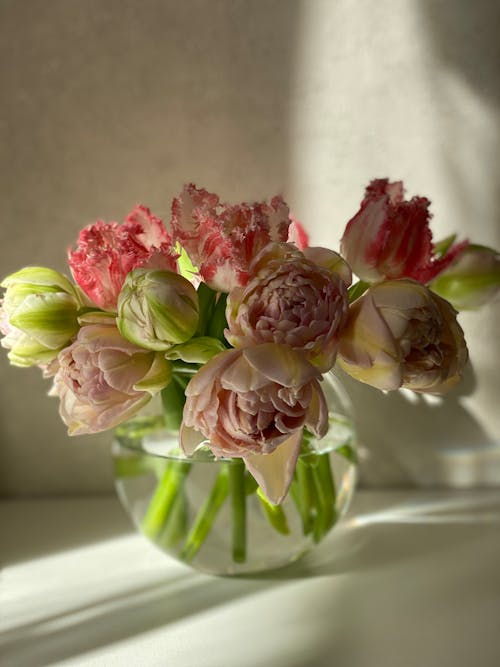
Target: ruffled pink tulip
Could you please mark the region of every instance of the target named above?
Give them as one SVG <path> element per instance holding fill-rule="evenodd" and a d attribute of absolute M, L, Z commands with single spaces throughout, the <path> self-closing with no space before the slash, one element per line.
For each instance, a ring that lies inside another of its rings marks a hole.
<path fill-rule="evenodd" d="M 118 296 L 128 273 L 135 268 L 154 268 L 177 272 L 177 254 L 173 251 L 172 240 L 161 220 L 150 213 L 149 209 L 138 205 L 121 225 L 115 222 L 107 223 L 100 220 L 80 232 L 77 249 L 68 251 L 68 260 L 74 279 L 93 303 L 105 310 L 116 310 Z"/>
<path fill-rule="evenodd" d="M 403 182 L 390 183 L 387 178 L 371 181 L 367 189 L 359 211 L 348 223 L 341 241 L 341 253 L 360 279 L 370 283 L 385 279 L 411 278 L 425 284 L 432 280 L 452 262 L 467 245 L 467 241 L 451 246 L 444 256 L 438 257 L 434 255 L 431 231 L 429 227 L 430 214 L 428 210 L 430 203 L 425 197 L 414 197 L 409 201 L 404 200 Z"/>
<path fill-rule="evenodd" d="M 152 395 L 168 384 L 171 376 L 170 364 L 159 354 L 141 349 L 123 339 L 111 318 L 107 318 L 101 322 L 82 326 L 75 341 L 60 352 L 50 394 L 60 398 L 60 413 L 70 435 L 88 434 L 110 429 L 135 415 L 150 399 Z"/>
<path fill-rule="evenodd" d="M 287 241 L 290 221 L 288 207 L 281 197 L 277 196 L 268 203 L 263 203 L 230 205 L 221 203 L 218 196 L 189 183 L 172 203 L 172 228 L 175 241 L 179 242 L 187 252 L 193 264 L 197 267 L 202 278 L 210 287 L 218 291 L 227 292 L 233 287 L 245 284 L 248 278 L 249 265 L 254 256 L 271 241 Z"/>
<path fill-rule="evenodd" d="M 245 287 L 232 289 L 228 297 L 226 315 L 229 327 L 226 331 L 226 338 L 235 348 L 271 342 L 287 345 L 301 352 L 324 373 L 334 365 L 337 350 L 339 334 L 346 321 L 348 312 L 348 295 L 345 282 L 339 274 L 317 265 L 291 244 L 271 243 L 255 259 L 250 266 L 251 279 Z M 336 254 L 325 249 L 310 249 L 324 252 L 316 253 L 326 262 L 335 263 Z"/>
<path fill-rule="evenodd" d="M 286 494 L 292 479 L 296 461 L 301 447 L 303 427 L 307 428 L 318 437 L 324 437 L 328 426 L 328 414 L 326 402 L 319 383 L 320 373 L 300 355 L 287 346 L 270 343 L 242 349 L 229 350 L 216 356 L 200 369 L 187 386 L 180 445 L 189 455 L 205 437 L 211 450 L 218 457 L 242 457 L 247 467 L 271 502 L 279 503 Z"/>
<path fill-rule="evenodd" d="M 392 390 L 403 387 L 419 392 L 445 393 L 459 381 L 468 356 L 463 332 L 456 319 L 456 312 L 449 303 L 418 282 L 402 279 L 380 283 L 373 286 L 351 305 L 348 323 L 343 332 L 339 346 L 338 363 L 345 371 L 356 379 L 383 390 Z"/>

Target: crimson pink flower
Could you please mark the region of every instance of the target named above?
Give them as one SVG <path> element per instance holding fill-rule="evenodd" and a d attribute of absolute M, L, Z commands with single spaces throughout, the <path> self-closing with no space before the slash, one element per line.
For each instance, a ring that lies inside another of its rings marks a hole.
<path fill-rule="evenodd" d="M 341 253 L 360 279 L 369 282 L 374 282 L 385 279 L 411 278 L 425 284 L 432 280 L 452 262 L 468 244 L 467 241 L 451 246 L 443 257 L 438 257 L 434 255 L 431 231 L 429 227 L 430 214 L 428 210 L 431 201 L 424 197 L 414 197 L 409 201 L 403 200 L 404 190 L 402 181 L 391 183 L 386 178 L 372 181 L 366 189 L 365 197 L 357 214 L 348 222 L 341 241 Z"/>
<path fill-rule="evenodd" d="M 198 269 L 203 280 L 211 287 L 219 291 L 228 292 L 232 287 L 245 284 L 248 278 L 249 264 L 258 252 L 271 241 L 287 241 L 290 221 L 288 206 L 280 196 L 275 196 L 270 202 L 231 205 L 221 203 L 218 196 L 198 188 L 193 184 L 187 184 L 172 205 L 172 227 L 174 239 L 184 247 L 192 262 Z"/>
<path fill-rule="evenodd" d="M 302 433 L 305 426 L 318 437 L 324 437 L 328 426 L 328 411 L 325 398 L 319 383 L 320 373 L 299 354 L 287 346 L 271 343 L 240 349 L 227 350 L 214 357 L 198 371 L 187 386 L 180 445 L 188 456 L 206 437 L 208 446 L 217 457 L 240 457 L 272 503 L 279 503 L 286 494 L 292 479 L 302 440 Z"/>
<path fill-rule="evenodd" d="M 115 222 L 106 223 L 100 220 L 81 231 L 78 240 L 78 247 L 68 252 L 68 260 L 74 279 L 93 303 L 105 310 L 116 310 L 118 296 L 128 273 L 135 268 L 150 268 L 161 269 L 177 272 L 176 262 L 178 255 L 174 252 L 171 238 L 160 219 L 151 214 L 150 210 L 143 206 L 137 206 L 121 225 Z"/>

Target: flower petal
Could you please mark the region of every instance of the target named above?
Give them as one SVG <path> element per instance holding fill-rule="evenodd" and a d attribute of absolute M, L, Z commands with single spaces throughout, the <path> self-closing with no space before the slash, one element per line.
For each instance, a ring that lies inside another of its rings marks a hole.
<path fill-rule="evenodd" d="M 186 456 L 191 456 L 199 446 L 203 442 L 206 440 L 205 436 L 200 432 L 191 427 L 186 426 L 183 422 L 181 426 L 179 434 L 179 443 L 182 450 Z"/>
<path fill-rule="evenodd" d="M 270 454 L 251 454 L 243 458 L 248 470 L 256 480 L 265 495 L 271 503 L 278 504 L 282 502 L 289 489 L 293 476 L 302 441 L 302 428 L 291 434 L 289 438 L 283 442 Z"/>

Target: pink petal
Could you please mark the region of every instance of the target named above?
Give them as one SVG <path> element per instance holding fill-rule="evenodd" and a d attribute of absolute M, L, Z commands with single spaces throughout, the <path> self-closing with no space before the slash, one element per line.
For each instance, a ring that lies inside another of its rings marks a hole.
<path fill-rule="evenodd" d="M 205 436 L 200 432 L 182 423 L 179 435 L 179 443 L 182 450 L 186 456 L 191 456 L 202 442 L 206 440 Z"/>
<path fill-rule="evenodd" d="M 270 454 L 250 454 L 244 457 L 245 466 L 255 479 L 270 502 L 278 505 L 286 496 L 292 480 L 302 441 L 302 428 L 292 433 L 288 439 L 283 442 Z"/>
<path fill-rule="evenodd" d="M 301 386 L 319 376 L 319 372 L 310 364 L 305 361 L 305 358 L 288 346 L 271 343 L 267 343 L 250 347 L 243 349 L 243 354 L 247 360 L 258 372 L 266 377 L 270 380 L 286 387 L 295 386 Z"/>
<path fill-rule="evenodd" d="M 294 244 L 298 249 L 303 250 L 308 247 L 309 242 L 309 238 L 307 233 L 301 223 L 291 214 L 289 215 L 291 221 L 288 230 L 288 241 Z"/>

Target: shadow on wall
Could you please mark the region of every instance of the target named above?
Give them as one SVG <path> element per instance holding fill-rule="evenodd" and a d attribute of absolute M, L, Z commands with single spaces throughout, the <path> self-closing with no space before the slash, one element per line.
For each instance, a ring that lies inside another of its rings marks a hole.
<path fill-rule="evenodd" d="M 424 1 L 415 3 L 432 56 L 430 62 L 429 79 L 433 89 L 432 93 L 440 110 L 440 117 L 433 120 L 439 127 L 443 173 L 448 174 L 454 185 L 454 193 L 461 208 L 473 222 L 475 229 L 485 223 L 490 227 L 485 236 L 496 248 L 500 242 L 500 166 L 498 160 L 500 149 L 500 42 L 498 38 L 498 27 L 500 23 L 500 3 L 489 0 L 470 2 L 466 0 L 446 0 L 442 2 Z M 474 194 L 484 187 L 485 176 L 488 190 L 492 195 L 493 208 L 483 207 Z M 450 121 L 451 116 L 455 116 L 455 122 Z"/>
<path fill-rule="evenodd" d="M 385 393 L 341 375 L 353 403 L 356 416 L 356 406 L 364 406 L 358 420 L 358 432 L 361 445 L 361 483 L 365 486 L 378 486 L 382 484 L 392 486 L 411 485 L 429 487 L 446 485 L 465 488 L 498 484 L 500 477 L 500 447 L 486 432 L 462 402 L 465 397 L 472 394 L 476 384 L 473 369 L 469 363 L 461 384 L 444 397 L 426 396 L 404 390 Z"/>
<path fill-rule="evenodd" d="M 412 484 L 422 486 L 450 485 L 460 487 L 498 485 L 500 480 L 500 443 L 498 439 L 498 416 L 494 404 L 500 390 L 500 373 L 497 332 L 500 325 L 500 301 L 474 314 L 460 316 L 470 350 L 471 360 L 462 383 L 441 401 L 403 392 L 385 394 L 346 378 L 345 382 L 355 407 L 361 408 L 358 421 L 361 439 L 368 453 L 362 464 L 362 482 L 367 486 Z M 437 153 L 446 189 L 450 197 L 444 210 L 449 217 L 456 206 L 471 225 L 460 234 L 497 247 L 500 242 L 500 164 L 498 160 L 500 145 L 500 43 L 498 39 L 500 4 L 486 0 L 473 3 L 463 0 L 425 1 L 412 3 L 418 13 L 429 51 L 427 81 L 433 100 L 430 121 L 436 125 Z"/>
<path fill-rule="evenodd" d="M 500 4 L 491 0 L 477 0 L 473 2 L 466 0 L 449 0 L 442 2 L 436 2 L 432 0 L 421 0 L 416 4 L 429 37 L 429 43 L 435 54 L 444 67 L 454 70 L 481 96 L 491 101 L 496 107 L 500 107 L 500 79 L 498 67 L 500 60 L 500 42 L 498 38 L 498 27 L 500 23 Z"/>

